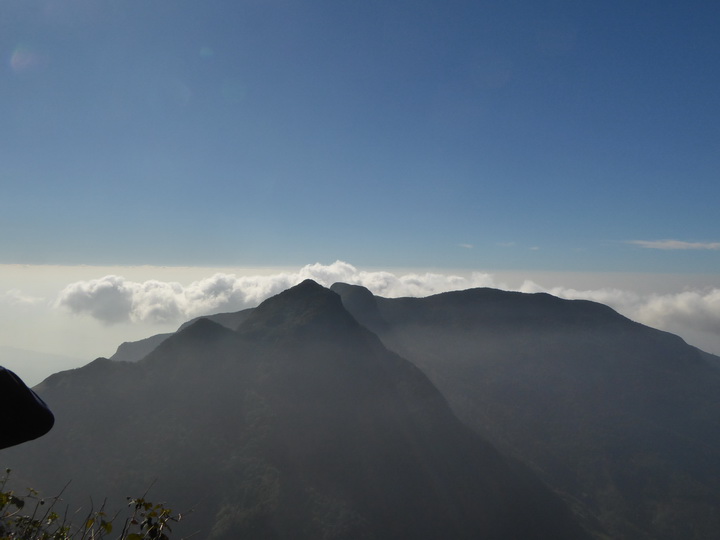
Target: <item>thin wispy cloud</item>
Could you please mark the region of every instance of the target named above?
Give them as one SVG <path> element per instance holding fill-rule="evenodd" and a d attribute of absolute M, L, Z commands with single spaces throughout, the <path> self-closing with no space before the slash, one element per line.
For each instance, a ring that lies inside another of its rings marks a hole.
<path fill-rule="evenodd" d="M 15 306 L 29 306 L 43 303 L 45 299 L 28 295 L 17 289 L 11 289 L 0 295 L 0 302 Z"/>
<path fill-rule="evenodd" d="M 664 240 L 657 240 L 653 241 L 637 240 L 628 241 L 627 243 L 640 246 L 647 249 L 668 250 L 720 250 L 720 242 L 692 242 L 670 239 L 666 239 Z"/>

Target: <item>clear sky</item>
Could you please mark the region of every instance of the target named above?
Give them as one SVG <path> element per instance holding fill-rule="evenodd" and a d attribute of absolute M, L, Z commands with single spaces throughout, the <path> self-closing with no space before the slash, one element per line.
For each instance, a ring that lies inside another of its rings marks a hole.
<path fill-rule="evenodd" d="M 210 265 L 286 265 L 343 259 L 362 265 L 533 268 L 577 270 L 716 272 L 720 260 L 717 210 L 720 197 L 720 4 L 706 1 L 455 1 L 107 0 L 4 0 L 0 12 L 0 49 L 5 61 L 0 72 L 0 263 Z M 668 252 L 632 242 L 654 242 L 672 239 L 699 249 Z"/>
<path fill-rule="evenodd" d="M 347 261 L 359 269 L 404 268 L 479 271 L 683 274 L 704 299 L 715 289 L 720 266 L 720 33 L 720 3 L 705 1 L 519 1 L 170 0 L 2 0 L 0 16 L 0 265 L 205 267 L 301 268 L 308 264 Z M 10 271 L 0 274 L 0 298 L 25 298 L 26 286 L 9 279 Z M 101 270 L 91 277 L 81 272 L 58 288 L 81 279 L 101 279 Z"/>

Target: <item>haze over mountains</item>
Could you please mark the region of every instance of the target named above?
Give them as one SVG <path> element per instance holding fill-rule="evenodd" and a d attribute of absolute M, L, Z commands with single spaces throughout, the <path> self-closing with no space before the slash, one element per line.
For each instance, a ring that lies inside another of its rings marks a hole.
<path fill-rule="evenodd" d="M 711 538 L 720 528 L 720 375 L 716 358 L 687 345 L 676 336 L 632 322 L 606 306 L 592 302 L 562 300 L 546 294 L 527 295 L 482 288 L 424 298 L 387 299 L 375 297 L 364 288 L 338 284 L 332 287 L 357 319 L 378 333 L 385 344 L 420 367 L 447 397 L 458 416 L 505 451 L 527 463 L 556 490 L 567 495 L 581 513 L 596 517 L 612 538 Z"/>
<path fill-rule="evenodd" d="M 325 538 L 583 538 L 579 523 L 595 538 L 710 538 L 720 527 L 720 452 L 720 374 L 716 358 L 689 346 L 677 337 L 634 323 L 601 304 L 487 289 L 474 289 L 422 298 L 381 299 L 362 287 L 336 283 L 330 291 L 308 280 L 253 309 L 194 320 L 175 333 L 121 346 L 111 360 L 100 359 L 83 368 L 53 375 L 36 388 L 56 412 L 57 426 L 50 436 L 7 453 L 5 462 L 36 487 L 55 489 L 72 477 L 74 493 L 133 495 L 156 477 L 158 493 L 176 506 L 196 506 L 195 525 L 204 537 Z"/>
<path fill-rule="evenodd" d="M 45 353 L 37 351 L 5 346 L 0 346 L 0 356 L 3 366 L 17 373 L 22 373 L 22 378 L 28 386 L 33 386 L 39 383 L 47 376 L 48 372 L 52 373 L 69 369 L 82 364 L 82 359 L 63 355 Z"/>

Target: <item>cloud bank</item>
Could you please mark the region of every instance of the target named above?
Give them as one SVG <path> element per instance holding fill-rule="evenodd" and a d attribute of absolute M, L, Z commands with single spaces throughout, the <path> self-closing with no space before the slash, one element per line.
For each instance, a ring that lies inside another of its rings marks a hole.
<path fill-rule="evenodd" d="M 56 305 L 76 314 L 86 314 L 106 324 L 125 322 L 152 322 L 157 323 L 178 322 L 197 316 L 226 311 L 233 311 L 256 306 L 265 299 L 309 278 L 327 287 L 338 281 L 365 286 L 376 294 L 389 297 L 408 296 L 423 296 L 451 290 L 483 286 L 494 286 L 492 276 L 475 272 L 470 278 L 433 273 L 397 275 L 383 271 L 370 272 L 360 271 L 348 263 L 337 261 L 330 265 L 308 265 L 293 273 L 278 273 L 273 275 L 239 276 L 232 274 L 217 273 L 210 277 L 185 285 L 175 282 L 150 281 L 139 282 L 128 280 L 120 276 L 110 275 L 97 279 L 76 282 L 68 285 L 58 295 Z"/>
<path fill-rule="evenodd" d="M 375 294 L 386 297 L 425 296 L 442 292 L 477 287 L 509 288 L 487 273 L 473 273 L 469 277 L 432 273 L 409 273 L 401 275 L 383 271 L 362 271 L 345 262 L 337 261 L 329 265 L 316 264 L 304 266 L 300 271 L 250 276 L 219 273 L 186 285 L 175 282 L 151 281 L 137 282 L 114 275 L 70 284 L 61 291 L 55 304 L 76 314 L 88 315 L 105 324 L 125 322 L 148 323 L 180 323 L 197 316 L 234 311 L 256 306 L 265 299 L 309 278 L 325 286 L 340 282 L 365 286 Z M 681 335 L 704 336 L 703 346 L 720 353 L 720 289 L 697 290 L 666 294 L 643 294 L 616 288 L 581 290 L 563 287 L 548 288 L 531 281 L 525 281 L 521 286 L 514 289 L 525 293 L 546 292 L 565 299 L 586 299 L 606 304 L 633 320 Z M 706 343 L 716 343 L 717 347 L 708 347 Z"/>
<path fill-rule="evenodd" d="M 684 291 L 676 293 L 641 295 L 631 291 L 614 288 L 605 288 L 590 290 L 579 290 L 561 287 L 545 288 L 531 281 L 527 281 L 518 289 L 523 292 L 546 292 L 565 299 L 580 299 L 589 300 L 605 304 L 631 319 L 649 326 L 677 334 L 694 344 L 710 352 L 720 355 L 720 289 L 716 288 Z"/>

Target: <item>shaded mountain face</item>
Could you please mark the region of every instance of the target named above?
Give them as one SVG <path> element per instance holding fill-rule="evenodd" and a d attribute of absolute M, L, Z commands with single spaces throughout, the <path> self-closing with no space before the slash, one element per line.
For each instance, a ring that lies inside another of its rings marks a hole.
<path fill-rule="evenodd" d="M 36 388 L 56 413 L 56 428 L 44 438 L 3 454 L 5 464 L 14 469 L 15 480 L 51 493 L 73 479 L 65 499 L 120 497 L 141 493 L 157 478 L 151 497 L 170 502 L 176 510 L 195 507 L 184 532 L 200 531 L 200 538 L 402 538 L 577 539 L 585 537 L 562 502 L 519 464 L 507 459 L 458 421 L 442 396 L 417 367 L 387 349 L 375 335 L 349 315 L 338 295 L 309 280 L 263 303 L 241 322 L 235 331 L 207 319 L 198 320 L 167 339 L 140 362 L 130 363 L 100 359 L 83 368 L 54 375 Z"/>
<path fill-rule="evenodd" d="M 720 527 L 720 359 L 685 344 L 679 337 L 634 323 L 603 305 L 591 302 L 562 300 L 545 294 L 527 294 L 480 289 L 441 294 L 425 298 L 388 299 L 374 296 L 362 287 L 336 283 L 333 287 L 355 318 L 377 333 L 385 345 L 421 368 L 445 396 L 458 416 L 505 452 L 518 457 L 573 504 L 574 508 L 614 539 L 703 539 L 715 537 Z"/>

